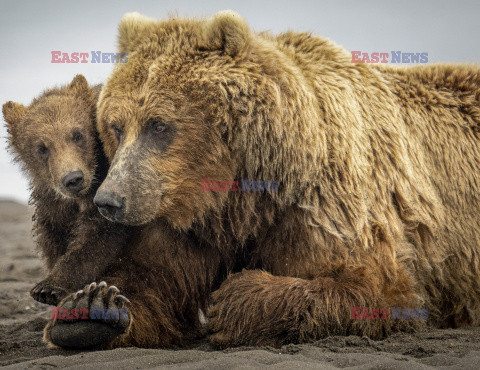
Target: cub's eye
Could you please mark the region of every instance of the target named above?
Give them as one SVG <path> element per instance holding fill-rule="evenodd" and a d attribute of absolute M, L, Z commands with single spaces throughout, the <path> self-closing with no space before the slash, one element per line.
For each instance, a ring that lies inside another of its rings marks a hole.
<path fill-rule="evenodd" d="M 39 155 L 43 156 L 47 155 L 48 151 L 48 148 L 43 144 L 39 144 L 37 148 L 37 151 Z"/>
<path fill-rule="evenodd" d="M 116 126 L 112 126 L 112 129 L 114 133 L 117 140 L 120 141 L 121 138 L 123 134 L 123 131 L 117 127 Z"/>
<path fill-rule="evenodd" d="M 83 135 L 79 132 L 77 131 L 73 133 L 73 137 L 72 137 L 74 142 L 79 142 L 83 139 Z"/>
<path fill-rule="evenodd" d="M 149 121 L 148 125 L 149 124 L 151 128 L 154 133 L 161 133 L 165 131 L 166 129 L 166 125 L 164 122 L 160 121 L 152 120 L 153 121 Z"/>

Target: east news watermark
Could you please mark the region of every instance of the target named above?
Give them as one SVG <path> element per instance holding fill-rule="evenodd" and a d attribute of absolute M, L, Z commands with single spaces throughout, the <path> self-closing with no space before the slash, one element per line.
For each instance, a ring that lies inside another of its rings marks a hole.
<path fill-rule="evenodd" d="M 226 180 L 220 181 L 209 179 L 202 179 L 201 182 L 202 187 L 202 191 L 231 191 L 235 192 L 240 191 L 248 192 L 277 191 L 279 186 L 279 182 L 274 180 L 270 181 L 259 181 L 248 179 L 235 180 L 231 181 Z"/>
<path fill-rule="evenodd" d="M 380 63 L 403 64 L 421 64 L 428 63 L 428 52 L 404 52 L 400 51 L 382 52 L 373 52 L 371 53 L 359 51 L 351 51 L 352 57 L 351 63 Z"/>
<path fill-rule="evenodd" d="M 357 307 L 351 307 L 351 320 L 360 320 L 391 319 L 396 320 L 394 319 L 410 320 L 414 319 L 423 320 L 428 320 L 428 309 L 422 308 L 417 309 L 409 308 L 396 307 L 386 308 L 372 308 L 372 309 Z"/>
<path fill-rule="evenodd" d="M 51 51 L 51 63 L 91 63 L 95 64 L 106 63 L 128 63 L 128 53 L 114 53 L 98 51 L 84 52 L 73 52 L 69 53 L 60 51 Z"/>
<path fill-rule="evenodd" d="M 79 309 L 80 308 L 67 309 L 59 307 L 52 307 L 52 312 L 51 319 L 53 320 L 57 319 L 64 320 L 76 320 L 80 319 L 87 320 L 110 320 L 129 319 L 128 310 L 127 308 L 115 309 L 94 308 L 88 309 L 89 308 Z"/>

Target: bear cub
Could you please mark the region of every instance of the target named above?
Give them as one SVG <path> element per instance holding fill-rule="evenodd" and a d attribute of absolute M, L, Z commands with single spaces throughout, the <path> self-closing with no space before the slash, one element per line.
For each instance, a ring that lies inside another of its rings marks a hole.
<path fill-rule="evenodd" d="M 39 302 L 55 305 L 70 292 L 76 291 L 97 278 L 111 263 L 120 258 L 119 253 L 127 242 L 129 233 L 126 226 L 110 222 L 101 216 L 93 202 L 94 194 L 108 173 L 108 163 L 96 130 L 96 105 L 102 85 L 90 87 L 83 75 L 77 75 L 69 85 L 47 90 L 27 107 L 18 103 L 8 102 L 3 105 L 3 113 L 8 131 L 9 147 L 29 178 L 32 192 L 30 202 L 35 207 L 33 229 L 37 247 L 45 259 L 48 276 L 31 290 L 31 296 Z"/>

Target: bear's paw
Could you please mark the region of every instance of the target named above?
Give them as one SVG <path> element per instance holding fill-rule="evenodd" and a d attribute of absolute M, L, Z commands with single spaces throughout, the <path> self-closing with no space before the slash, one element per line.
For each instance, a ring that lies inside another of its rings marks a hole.
<path fill-rule="evenodd" d="M 55 314 L 47 325 L 44 331 L 44 340 L 51 345 L 71 349 L 80 349 L 91 348 L 110 343 L 114 339 L 128 330 L 131 324 L 131 316 L 126 307 L 129 301 L 125 296 L 121 295 L 119 289 L 113 285 L 109 286 L 104 282 L 98 284 L 94 282 L 77 292 L 69 295 L 59 303 L 59 307 L 55 308 Z"/>

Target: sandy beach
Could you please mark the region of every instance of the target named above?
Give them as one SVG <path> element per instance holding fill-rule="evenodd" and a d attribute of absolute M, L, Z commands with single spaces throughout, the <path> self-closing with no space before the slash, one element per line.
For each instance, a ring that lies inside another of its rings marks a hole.
<path fill-rule="evenodd" d="M 48 349 L 42 341 L 42 331 L 51 312 L 49 306 L 34 301 L 27 292 L 43 275 L 42 263 L 35 251 L 31 236 L 31 221 L 32 211 L 27 206 L 3 199 L 0 204 L 0 366 L 17 369 L 32 368 L 45 369 L 54 367 L 91 369 L 106 368 L 124 369 L 137 368 L 221 369 L 244 368 L 307 369 L 321 368 L 326 369 L 344 368 L 361 369 L 424 369 L 434 367 L 453 369 L 480 369 L 480 328 L 467 328 L 443 330 L 429 330 L 412 334 L 400 333 L 380 341 L 373 341 L 367 338 L 355 337 L 330 337 L 308 345 L 288 345 L 281 348 L 236 348 L 217 352 L 204 340 L 194 344 L 189 348 L 176 350 L 127 348 L 104 351 L 73 351 Z"/>

